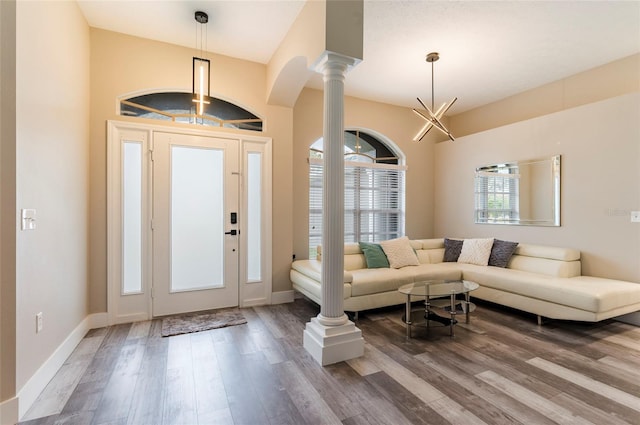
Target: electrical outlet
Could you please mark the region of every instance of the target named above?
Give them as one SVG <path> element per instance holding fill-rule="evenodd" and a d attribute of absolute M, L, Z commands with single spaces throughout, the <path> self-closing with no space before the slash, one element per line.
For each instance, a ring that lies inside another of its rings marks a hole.
<path fill-rule="evenodd" d="M 42 331 L 43 327 L 43 314 L 44 313 L 40 312 L 36 314 L 36 333 L 38 333 Z"/>
<path fill-rule="evenodd" d="M 640 222 L 640 211 L 631 211 L 631 222 Z"/>

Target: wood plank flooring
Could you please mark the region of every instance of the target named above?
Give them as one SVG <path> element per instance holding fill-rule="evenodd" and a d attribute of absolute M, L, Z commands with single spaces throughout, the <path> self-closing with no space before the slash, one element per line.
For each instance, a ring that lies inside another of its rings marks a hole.
<path fill-rule="evenodd" d="M 593 324 L 549 320 L 539 328 L 534 316 L 481 302 L 468 325 L 460 324 L 453 339 L 448 336 L 448 328 L 417 329 L 408 341 L 402 321 L 403 306 L 361 313 L 357 324 L 366 340 L 364 357 L 321 368 L 302 347 L 304 325 L 320 311 L 316 305 L 305 299 L 297 299 L 294 303 L 243 309 L 248 324 L 162 339 L 160 335 L 161 320 L 114 326 L 90 331 L 20 422 L 26 425 L 81 424 L 155 425 L 228 424 L 245 425 L 268 424 L 396 424 L 596 424 L 640 424 L 640 328 L 611 320 Z"/>

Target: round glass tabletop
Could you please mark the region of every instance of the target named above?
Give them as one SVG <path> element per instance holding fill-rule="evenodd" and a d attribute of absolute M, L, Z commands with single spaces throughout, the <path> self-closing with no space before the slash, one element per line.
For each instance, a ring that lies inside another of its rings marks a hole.
<path fill-rule="evenodd" d="M 423 296 L 436 297 L 467 293 L 479 288 L 479 284 L 471 281 L 463 280 L 429 280 L 404 285 L 397 289 L 399 292 L 407 295 Z"/>

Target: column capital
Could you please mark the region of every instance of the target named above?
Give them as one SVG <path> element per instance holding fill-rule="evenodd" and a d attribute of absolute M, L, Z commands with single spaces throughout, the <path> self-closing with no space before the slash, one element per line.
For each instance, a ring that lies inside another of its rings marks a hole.
<path fill-rule="evenodd" d="M 326 69 L 331 69 L 342 68 L 343 73 L 347 73 L 361 62 L 361 59 L 354 58 L 333 52 L 329 51 L 324 51 L 314 62 L 311 66 L 312 69 L 320 73 L 324 73 Z"/>

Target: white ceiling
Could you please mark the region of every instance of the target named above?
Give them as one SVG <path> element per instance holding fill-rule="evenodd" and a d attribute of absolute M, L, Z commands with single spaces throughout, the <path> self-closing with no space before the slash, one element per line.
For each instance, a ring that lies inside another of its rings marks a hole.
<path fill-rule="evenodd" d="M 640 52 L 640 1 L 437 1 L 415 0 L 364 0 L 364 60 L 346 76 L 345 94 L 408 107 L 418 107 L 416 96 L 430 104 L 431 94 L 431 65 L 425 62 L 426 53 L 438 51 L 441 58 L 435 65 L 435 92 L 437 104 L 459 97 L 449 114 L 456 114 L 636 53 Z M 79 0 L 79 4 L 90 26 L 195 48 L 197 24 L 193 14 L 198 9 L 209 13 L 207 51 L 267 64 L 304 4 L 304 0 L 204 0 L 145 1 Z M 322 82 L 318 75 L 307 82 L 309 87 L 322 88 Z"/>

